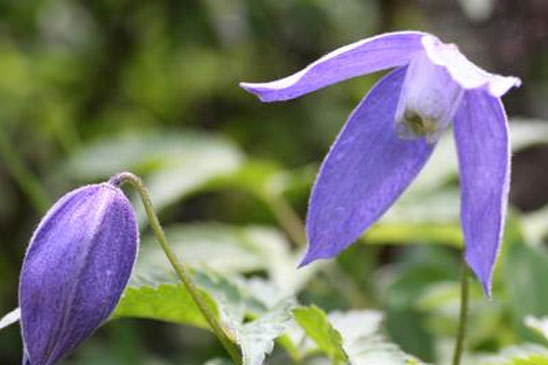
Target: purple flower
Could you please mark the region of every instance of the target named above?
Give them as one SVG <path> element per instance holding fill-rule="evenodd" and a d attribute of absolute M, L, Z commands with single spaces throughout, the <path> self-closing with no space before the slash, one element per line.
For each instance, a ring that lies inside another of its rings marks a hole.
<path fill-rule="evenodd" d="M 428 159 L 440 135 L 448 129 L 453 120 L 461 174 L 461 220 L 466 246 L 466 260 L 480 280 L 487 295 L 491 294 L 491 279 L 501 239 L 508 195 L 510 163 L 509 139 L 505 112 L 500 99 L 511 87 L 521 85 L 518 78 L 501 76 L 489 73 L 470 62 L 453 44 L 444 44 L 435 36 L 421 32 L 409 31 L 383 34 L 348 45 L 330 53 L 293 75 L 273 82 L 256 84 L 242 83 L 242 87 L 258 96 L 263 101 L 267 102 L 291 99 L 343 80 L 388 68 L 396 68 L 378 82 L 355 109 L 324 160 L 311 194 L 307 219 L 308 250 L 302 265 L 317 259 L 333 257 L 354 241 L 389 208 L 420 171 Z"/>
<path fill-rule="evenodd" d="M 63 196 L 48 212 L 34 233 L 24 260 L 20 276 L 19 297 L 24 354 L 23 364 L 42 365 L 54 364 L 73 350 L 94 332 L 109 316 L 118 302 L 127 283 L 136 258 L 138 239 L 137 224 L 132 206 L 121 190 L 107 182 L 79 188 Z"/>

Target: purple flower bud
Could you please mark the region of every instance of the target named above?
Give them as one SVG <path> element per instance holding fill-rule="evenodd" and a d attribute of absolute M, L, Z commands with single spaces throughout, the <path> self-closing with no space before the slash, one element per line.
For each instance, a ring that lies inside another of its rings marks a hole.
<path fill-rule="evenodd" d="M 116 306 L 127 283 L 135 262 L 138 243 L 138 229 L 132 206 L 120 189 L 108 183 L 84 186 L 68 193 L 53 206 L 40 223 L 31 240 L 22 266 L 19 290 L 19 302 L 21 310 L 21 323 L 24 348 L 24 364 L 41 365 L 54 364 L 72 351 L 95 331 L 109 316 Z"/>

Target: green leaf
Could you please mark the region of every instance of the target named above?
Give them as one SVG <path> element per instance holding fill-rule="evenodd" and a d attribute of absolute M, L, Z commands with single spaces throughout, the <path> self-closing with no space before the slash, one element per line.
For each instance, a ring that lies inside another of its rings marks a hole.
<path fill-rule="evenodd" d="M 534 330 L 535 331 L 541 335 L 548 341 L 548 316 L 544 316 L 539 318 L 536 317 L 531 315 L 529 315 L 525 317 L 524 322 L 527 327 Z"/>
<path fill-rule="evenodd" d="M 437 144 L 436 148 L 428 162 L 411 186 L 407 193 L 412 194 L 419 191 L 428 193 L 430 191 L 441 186 L 457 176 L 458 172 L 458 161 L 454 144 L 453 137 L 450 133 L 445 133 Z M 515 152 L 526 147 L 536 144 L 543 143 L 548 143 L 548 127 L 546 121 L 521 118 L 513 118 L 509 124 L 510 134 L 512 145 L 512 151 Z"/>
<path fill-rule="evenodd" d="M 278 165 L 270 161 L 258 160 L 253 160 L 241 165 L 239 169 L 233 170 L 232 172 L 221 175 L 209 181 L 207 188 L 211 189 L 228 187 L 243 190 L 259 198 L 263 198 L 272 194 L 279 194 L 285 187 L 286 180 L 283 172 Z"/>
<path fill-rule="evenodd" d="M 524 344 L 526 345 L 514 346 L 505 349 L 495 356 L 487 356 L 478 359 L 475 363 L 479 365 L 548 365 L 548 349 L 541 346 L 530 344 Z"/>
<path fill-rule="evenodd" d="M 313 265 L 297 270 L 297 265 L 302 253 L 292 253 L 289 249 L 289 244 L 282 232 L 275 228 L 262 226 L 239 226 L 216 223 L 195 223 L 191 224 L 177 224 L 166 227 L 165 232 L 168 239 L 178 257 L 194 267 L 205 267 L 221 274 L 250 273 L 265 270 L 271 282 L 285 295 L 292 295 L 306 284 L 321 265 Z M 145 273 L 164 268 L 167 263 L 162 251 L 158 249 L 154 236 L 144 236 L 135 273 Z"/>
<path fill-rule="evenodd" d="M 295 320 L 310 338 L 315 342 L 319 349 L 327 355 L 335 363 L 345 362 L 349 359 L 343 348 L 341 334 L 331 325 L 327 316 L 321 309 L 313 305 L 309 307 L 294 308 L 293 313 Z"/>
<path fill-rule="evenodd" d="M 547 206 L 529 213 L 521 215 L 521 224 L 527 242 L 534 244 L 541 244 L 546 237 L 548 233 L 548 226 L 546 223 L 548 220 L 548 204 Z"/>
<path fill-rule="evenodd" d="M 548 143 L 548 125 L 545 120 L 522 118 L 512 118 L 509 123 L 512 146 L 514 152 L 533 145 Z"/>
<path fill-rule="evenodd" d="M 460 200 L 458 190 L 450 187 L 440 190 L 416 191 L 406 192 L 388 211 L 379 222 L 366 232 L 363 238 L 363 242 L 377 244 L 416 244 L 431 243 L 458 247 L 462 247 L 462 235 L 459 223 L 459 212 Z"/>
<path fill-rule="evenodd" d="M 68 174 L 82 180 L 90 180 L 105 179 L 121 171 L 127 170 L 146 175 L 145 179 L 146 185 L 149 190 L 156 209 L 160 209 L 178 200 L 185 195 L 200 188 L 213 178 L 237 170 L 243 159 L 243 155 L 237 147 L 229 141 L 219 136 L 211 135 L 191 131 L 181 132 L 132 134 L 112 137 L 108 139 L 102 139 L 78 151 L 68 162 L 64 170 Z"/>
<path fill-rule="evenodd" d="M 1 318 L 0 319 L 0 330 L 1 330 L 19 321 L 20 317 L 20 310 L 19 308 L 15 308 L 15 309 L 5 315 Z"/>
<path fill-rule="evenodd" d="M 383 336 L 378 334 L 383 315 L 378 311 L 366 310 L 355 310 L 347 312 L 334 312 L 329 314 L 329 319 L 334 327 L 342 335 L 343 343 L 343 347 L 351 364 L 356 365 L 378 364 L 389 365 L 400 365 L 421 364 L 418 359 L 405 353 L 395 344 L 388 342 Z"/>
<path fill-rule="evenodd" d="M 209 329 L 209 325 L 199 310 L 186 288 L 180 283 L 153 283 L 136 286 L 132 285 L 127 287 L 111 319 L 124 318 L 124 317 L 145 318 L 176 323 L 189 325 L 205 329 Z M 212 309 L 214 313 L 218 313 L 216 304 L 209 294 L 203 291 L 201 292 L 206 301 Z"/>
<path fill-rule="evenodd" d="M 241 325 L 237 332 L 237 339 L 242 349 L 243 361 L 245 365 L 259 365 L 264 363 L 265 355 L 272 352 L 274 345 L 274 340 L 287 330 L 292 322 L 291 310 L 294 306 L 293 300 L 285 300 L 269 311 L 258 318 L 248 323 Z"/>
<path fill-rule="evenodd" d="M 455 223 L 459 221 L 460 195 L 458 189 L 454 188 L 446 188 L 442 189 L 423 191 L 408 191 L 400 198 L 396 202 L 387 212 L 382 218 L 381 223 L 414 223 L 418 224 L 425 223 L 445 224 L 450 223 Z"/>
<path fill-rule="evenodd" d="M 383 223 L 375 225 L 366 233 L 363 241 L 368 244 L 382 244 L 391 243 L 402 244 L 425 243 L 432 243 L 452 246 L 457 247 L 462 247 L 463 238 L 460 226 L 452 223 L 443 224 L 425 223 L 405 223 Z"/>
<path fill-rule="evenodd" d="M 253 294 L 257 287 L 252 284 L 257 282 L 253 280 L 248 281 L 241 279 L 235 283 L 227 278 L 219 275 L 200 273 L 196 278 L 196 282 L 210 293 L 218 301 L 222 321 L 236 339 L 242 350 L 244 365 L 259 365 L 263 363 L 266 355 L 270 353 L 274 346 L 274 340 L 279 337 L 288 329 L 292 322 L 291 309 L 296 305 L 293 298 L 283 298 L 271 307 Z M 244 320 L 248 316 L 254 317 L 249 323 Z"/>
<path fill-rule="evenodd" d="M 520 337 L 530 340 L 535 340 L 539 338 L 533 336 L 530 331 L 525 328 L 522 321 L 528 315 L 542 316 L 548 313 L 548 281 L 538 279 L 548 277 L 548 254 L 543 247 L 533 247 L 522 244 L 517 243 L 507 246 L 507 251 L 504 257 L 504 264 L 502 272 L 502 279 L 506 284 L 512 316 Z"/>
<path fill-rule="evenodd" d="M 169 168 L 177 168 L 183 166 L 187 166 L 190 173 L 197 167 L 200 171 L 206 164 L 206 169 L 227 173 L 227 167 L 237 167 L 242 158 L 240 150 L 226 139 L 219 136 L 187 130 L 183 132 L 152 132 L 146 131 L 119 135 L 108 138 L 103 138 L 87 145 L 74 154 L 67 163 L 66 171 L 75 177 L 85 180 L 107 178 L 116 173 L 128 169 L 140 173 L 152 172 Z M 224 162 L 229 162 L 228 166 L 222 166 Z"/>
<path fill-rule="evenodd" d="M 294 306 L 293 298 L 283 298 L 271 307 L 264 303 L 253 295 L 256 288 L 255 281 L 238 278 L 233 279 L 209 272 L 201 271 L 194 271 L 194 278 L 208 304 L 227 330 L 241 347 L 245 365 L 257 365 L 262 364 L 266 355 L 272 351 L 275 339 L 282 335 L 292 322 L 291 310 Z M 132 284 L 126 290 L 112 318 L 133 317 L 154 319 L 209 329 L 209 326 L 183 285 L 172 281 L 172 275 L 158 273 L 155 279 L 148 280 L 132 278 Z M 255 318 L 251 321 L 245 321 L 249 317 Z"/>

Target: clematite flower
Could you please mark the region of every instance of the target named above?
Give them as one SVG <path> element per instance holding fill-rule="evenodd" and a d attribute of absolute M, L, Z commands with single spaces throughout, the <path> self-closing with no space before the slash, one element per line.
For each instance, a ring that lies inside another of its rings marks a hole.
<path fill-rule="evenodd" d="M 431 34 L 413 31 L 382 34 L 345 46 L 330 53 L 291 76 L 269 83 L 240 83 L 242 87 L 266 102 L 288 100 L 352 77 L 390 68 L 395 68 L 375 85 L 354 110 L 325 158 L 311 193 L 306 225 L 309 245 L 301 266 L 317 259 L 333 257 L 353 242 L 385 212 L 412 181 L 427 161 L 441 134 L 453 125 L 459 161 L 461 193 L 461 223 L 465 239 L 466 260 L 481 282 L 487 295 L 491 295 L 491 278 L 500 244 L 508 196 L 510 164 L 509 139 L 505 111 L 500 99 L 511 87 L 520 85 L 520 79 L 488 73 L 471 62 L 452 44 L 445 44 Z"/>
<path fill-rule="evenodd" d="M 138 239 L 137 223 L 132 206 L 121 190 L 110 183 L 102 183 L 83 187 L 68 193 L 53 206 L 42 220 L 34 233 L 26 253 L 22 267 L 19 286 L 19 303 L 21 311 L 21 325 L 24 348 L 23 365 L 49 365 L 58 362 L 92 334 L 108 317 L 116 306 L 127 283 L 136 258 Z"/>

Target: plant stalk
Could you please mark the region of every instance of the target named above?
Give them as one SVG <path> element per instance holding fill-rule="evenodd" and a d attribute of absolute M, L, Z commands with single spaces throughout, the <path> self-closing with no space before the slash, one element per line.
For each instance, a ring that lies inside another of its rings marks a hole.
<path fill-rule="evenodd" d="M 464 341 L 466 333 L 468 316 L 469 296 L 469 270 L 464 257 L 464 251 L 462 257 L 461 290 L 461 295 L 460 310 L 458 331 L 455 346 L 453 360 L 453 365 L 460 365 L 463 350 L 464 346 Z"/>
<path fill-rule="evenodd" d="M 303 223 L 298 215 L 286 200 L 281 196 L 266 196 L 265 199 L 276 219 L 285 231 L 295 246 L 300 247 L 306 244 L 305 228 Z"/>
<path fill-rule="evenodd" d="M 156 214 L 148 191 L 139 177 L 129 172 L 122 172 L 112 177 L 108 182 L 114 185 L 119 186 L 128 181 L 138 192 L 142 201 L 151 227 L 160 245 L 169 261 L 176 273 L 183 283 L 214 333 L 230 356 L 235 364 L 241 364 L 242 361 L 239 349 L 218 320 L 206 302 L 192 278 L 186 265 L 179 261 L 170 246 Z"/>

